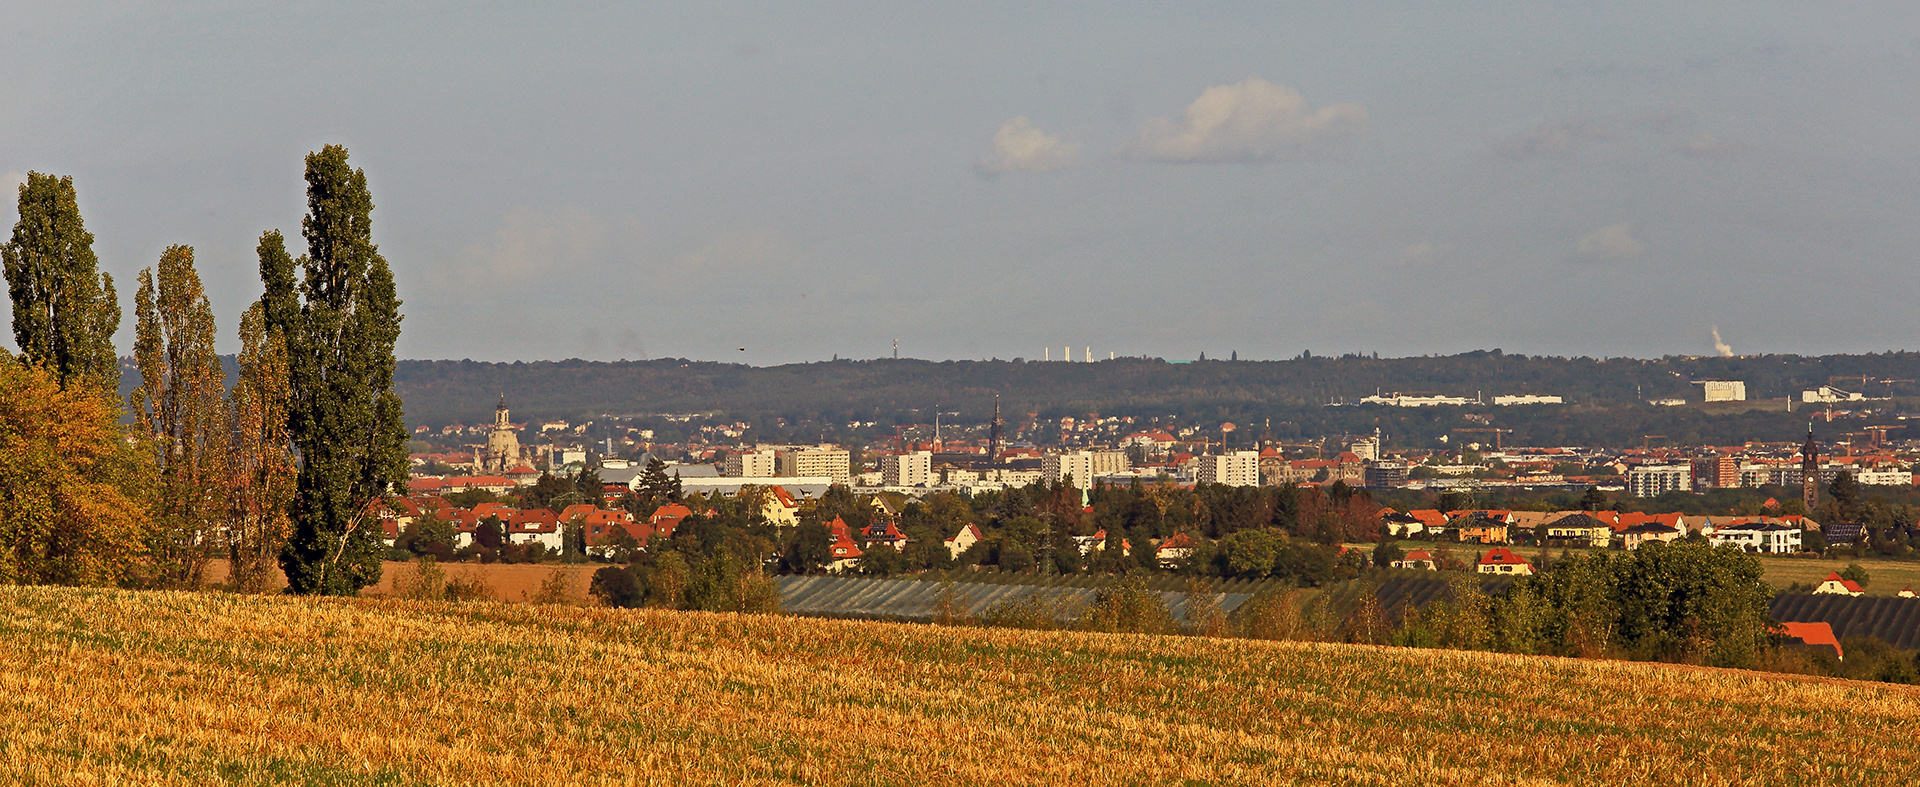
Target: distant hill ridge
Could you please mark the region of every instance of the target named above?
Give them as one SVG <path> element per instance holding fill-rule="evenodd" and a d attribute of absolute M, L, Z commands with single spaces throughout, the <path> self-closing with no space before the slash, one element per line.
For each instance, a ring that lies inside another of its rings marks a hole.
<path fill-rule="evenodd" d="M 741 420 L 780 418 L 791 422 L 869 420 L 885 424 L 930 422 L 936 405 L 954 423 L 978 423 L 990 417 L 996 391 L 1009 421 L 1033 411 L 1042 415 L 1172 415 L 1201 420 L 1282 419 L 1300 430 L 1405 426 L 1457 416 L 1457 412 L 1381 412 L 1400 408 L 1323 408 L 1330 401 L 1396 392 L 1464 396 L 1531 393 L 1564 395 L 1570 407 L 1497 407 L 1498 415 L 1523 429 L 1553 410 L 1552 420 L 1575 423 L 1539 437 L 1562 440 L 1583 439 L 1581 421 L 1597 409 L 1648 411 L 1596 431 L 1638 443 L 1641 427 L 1699 432 L 1700 412 L 1645 406 L 1645 399 L 1702 397 L 1698 379 L 1744 380 L 1750 399 L 1776 402 L 1827 383 L 1873 396 L 1919 394 L 1920 353 L 1898 352 L 1865 355 L 1626 358 L 1603 359 L 1524 356 L 1493 350 L 1444 356 L 1398 358 L 1302 357 L 1284 361 L 1214 361 L 1172 363 L 1160 359 L 1128 358 L 1095 362 L 847 360 L 762 367 L 681 359 L 609 362 L 575 360 L 526 362 L 400 361 L 396 378 L 411 424 L 432 426 L 479 421 L 504 393 L 518 418 L 581 418 L 604 414 L 719 413 Z M 1804 415 L 1753 413 L 1733 430 L 1741 434 L 1780 432 L 1774 439 L 1794 439 L 1793 423 L 1804 433 Z"/>

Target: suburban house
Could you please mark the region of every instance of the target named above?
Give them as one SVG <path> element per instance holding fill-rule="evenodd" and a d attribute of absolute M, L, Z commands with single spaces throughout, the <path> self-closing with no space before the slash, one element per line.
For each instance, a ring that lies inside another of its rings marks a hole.
<path fill-rule="evenodd" d="M 1404 538 L 1409 538 L 1424 531 L 1426 527 L 1422 520 L 1409 514 L 1403 513 L 1389 509 L 1381 511 L 1380 517 L 1382 524 L 1388 534 L 1395 537 Z"/>
<path fill-rule="evenodd" d="M 1814 589 L 1813 594 L 1830 594 L 1854 596 L 1860 596 L 1864 594 L 1864 588 L 1854 581 L 1841 578 L 1837 572 L 1833 572 Z"/>
<path fill-rule="evenodd" d="M 1108 536 L 1104 529 L 1100 529 L 1090 536 L 1078 536 L 1074 537 L 1082 556 L 1104 550 Z M 1123 541 L 1121 547 L 1123 555 L 1130 555 L 1130 542 Z"/>
<path fill-rule="evenodd" d="M 1157 546 L 1155 555 L 1156 559 L 1163 568 L 1171 569 L 1177 567 L 1180 562 L 1192 554 L 1195 543 L 1192 537 L 1185 533 L 1178 533 L 1161 541 Z"/>
<path fill-rule="evenodd" d="M 798 513 L 798 503 L 791 494 L 783 487 L 775 485 L 767 488 L 762 504 L 761 515 L 768 523 L 777 527 L 794 527 L 799 524 Z"/>
<path fill-rule="evenodd" d="M 1684 532 L 1674 527 L 1654 522 L 1648 522 L 1631 526 L 1620 533 L 1624 548 L 1630 550 L 1636 549 L 1644 543 L 1653 542 L 1671 543 L 1681 538 Z"/>
<path fill-rule="evenodd" d="M 1751 521 L 1714 528 L 1710 532 L 1702 529 L 1709 541 L 1715 546 L 1730 544 L 1749 552 L 1776 554 L 1786 554 L 1800 552 L 1802 548 L 1802 532 L 1801 528 L 1762 521 Z"/>
<path fill-rule="evenodd" d="M 840 573 L 850 571 L 857 567 L 857 561 L 865 553 L 852 538 L 850 528 L 841 517 L 836 517 L 829 526 L 833 540 L 829 548 L 829 557 L 826 567 L 829 572 Z"/>
<path fill-rule="evenodd" d="M 1843 649 L 1828 622 L 1784 622 L 1779 624 L 1789 638 L 1797 640 L 1799 644 L 1810 649 L 1831 648 L 1836 660 L 1844 660 Z"/>
<path fill-rule="evenodd" d="M 898 529 L 893 521 L 886 519 L 876 519 L 872 523 L 862 530 L 860 538 L 865 548 L 870 549 L 877 545 L 891 547 L 896 551 L 903 551 L 908 540 Z"/>
<path fill-rule="evenodd" d="M 507 542 L 515 544 L 538 544 L 553 552 L 563 551 L 563 533 L 557 513 L 545 508 L 517 511 L 505 520 Z"/>
<path fill-rule="evenodd" d="M 1533 575 L 1533 568 L 1529 562 L 1505 547 L 1495 547 L 1483 555 L 1476 564 L 1478 573 L 1506 575 Z"/>
<path fill-rule="evenodd" d="M 1586 513 L 1576 513 L 1561 518 L 1547 524 L 1547 542 L 1554 545 L 1599 548 L 1606 548 L 1610 543 L 1613 531 L 1610 525 Z"/>
<path fill-rule="evenodd" d="M 956 559 L 970 547 L 982 540 L 982 533 L 976 524 L 970 523 L 960 529 L 956 535 L 944 541 L 952 559 Z"/>
<path fill-rule="evenodd" d="M 1429 550 L 1417 549 L 1406 553 L 1401 559 L 1393 561 L 1391 565 L 1395 568 L 1429 570 L 1436 570 L 1437 566 L 1435 558 Z"/>
<path fill-rule="evenodd" d="M 1508 543 L 1508 525 L 1503 519 L 1494 519 L 1478 515 L 1473 515 L 1454 520 L 1454 524 L 1457 530 L 1459 541 L 1486 544 L 1501 544 Z"/>

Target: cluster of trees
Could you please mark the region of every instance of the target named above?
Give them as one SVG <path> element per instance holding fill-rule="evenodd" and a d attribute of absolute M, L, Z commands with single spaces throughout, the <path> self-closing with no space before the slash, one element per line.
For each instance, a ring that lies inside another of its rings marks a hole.
<path fill-rule="evenodd" d="M 294 259 L 278 231 L 263 233 L 257 250 L 264 293 L 240 318 L 239 375 L 230 390 L 215 348 L 216 324 L 188 246 L 169 246 L 154 268 L 141 271 L 135 299 L 134 360 L 140 383 L 124 403 L 133 425 L 120 428 L 119 367 L 112 338 L 122 317 L 111 277 L 99 272 L 71 178 L 30 173 L 19 194 L 20 219 L 3 251 L 19 357 L 0 360 L 1 444 L 8 494 L 0 496 L 0 581 L 191 587 L 203 583 L 209 559 L 226 557 L 237 589 L 264 589 L 276 564 L 297 593 L 350 594 L 379 579 L 382 538 L 373 504 L 405 478 L 405 433 L 393 376 L 400 319 L 392 274 L 371 239 L 371 199 L 363 171 L 349 167 L 345 148 L 329 146 L 306 157 L 308 212 L 301 225 L 308 252 Z"/>

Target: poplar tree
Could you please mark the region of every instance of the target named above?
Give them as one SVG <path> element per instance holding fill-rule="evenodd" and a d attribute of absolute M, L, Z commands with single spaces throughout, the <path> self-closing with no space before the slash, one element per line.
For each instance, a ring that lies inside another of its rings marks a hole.
<path fill-rule="evenodd" d="M 290 530 L 288 514 L 296 483 L 296 470 L 288 428 L 288 364 L 284 338 L 267 331 L 264 310 L 258 302 L 241 315 L 240 328 L 241 351 L 238 356 L 239 375 L 230 397 L 230 424 L 232 439 L 226 544 L 230 564 L 229 585 L 242 592 L 261 592 L 269 589 L 270 574 Z"/>
<path fill-rule="evenodd" d="M 219 527 L 226 517 L 230 419 L 225 405 L 224 373 L 215 349 L 215 321 L 189 246 L 176 245 L 164 250 L 157 267 L 140 271 L 136 302 L 135 358 L 142 384 L 130 395 L 128 403 L 159 478 L 149 550 L 154 562 L 154 584 L 173 587 L 199 586 Z"/>
<path fill-rule="evenodd" d="M 80 378 L 116 397 L 119 380 L 118 359 L 111 340 L 122 318 L 111 276 L 97 272 L 97 260 L 91 248 L 94 236 L 83 227 L 72 178 L 31 172 L 19 189 L 19 218 L 9 242 L 0 248 L 13 309 L 13 332 L 24 361 L 48 366 L 64 389 Z"/>
<path fill-rule="evenodd" d="M 400 317 L 392 274 L 371 238 L 372 201 L 363 171 L 349 167 L 346 148 L 330 144 L 305 158 L 309 211 L 301 226 L 309 253 L 290 259 L 279 231 L 264 233 L 258 251 L 265 292 L 261 302 L 268 331 L 286 344 L 289 378 L 288 429 L 299 463 L 291 512 L 292 530 L 279 559 L 293 592 L 305 594 L 350 595 L 379 580 L 383 550 L 375 505 L 391 487 L 405 484 L 405 435 L 400 399 L 392 388 Z M 296 287 L 294 268 L 305 274 Z"/>

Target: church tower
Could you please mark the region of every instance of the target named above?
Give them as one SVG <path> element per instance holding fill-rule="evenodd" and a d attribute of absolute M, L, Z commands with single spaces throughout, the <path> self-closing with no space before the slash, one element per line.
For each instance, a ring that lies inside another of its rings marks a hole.
<path fill-rule="evenodd" d="M 1803 501 L 1808 515 L 1813 514 L 1818 498 L 1818 484 L 1820 480 L 1820 467 L 1818 457 L 1818 450 L 1813 437 L 1813 425 L 1809 422 L 1807 439 L 1801 450 L 1802 457 Z"/>
<path fill-rule="evenodd" d="M 510 421 L 510 413 L 502 395 L 496 408 L 494 426 L 488 437 L 486 453 L 482 468 L 482 472 L 503 473 L 515 469 L 526 461 L 514 429 Z"/>

